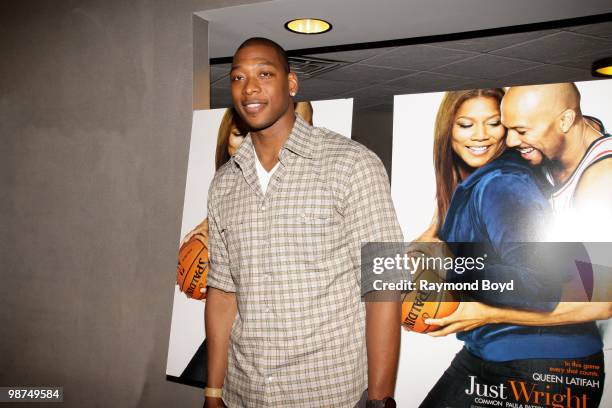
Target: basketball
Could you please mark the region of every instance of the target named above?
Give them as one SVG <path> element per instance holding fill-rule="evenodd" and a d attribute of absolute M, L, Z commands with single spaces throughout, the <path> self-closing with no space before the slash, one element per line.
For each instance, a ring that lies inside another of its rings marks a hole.
<path fill-rule="evenodd" d="M 426 324 L 424 320 L 428 318 L 440 318 L 448 316 L 457 310 L 459 302 L 455 301 L 450 293 L 420 290 L 411 295 L 409 300 L 402 301 L 402 325 L 412 331 L 420 333 L 428 333 L 439 329 L 439 326 Z"/>
<path fill-rule="evenodd" d="M 177 276 L 177 283 L 181 292 L 185 293 L 190 298 L 200 300 L 206 298 L 206 293 L 201 293 L 200 289 L 206 287 L 206 278 L 208 271 L 208 249 L 204 243 L 206 239 L 202 234 L 196 234 L 180 248 L 178 257 Z"/>
<path fill-rule="evenodd" d="M 404 328 L 419 333 L 426 333 L 438 330 L 440 326 L 426 324 L 424 320 L 430 318 L 440 318 L 448 316 L 458 309 L 459 303 L 450 292 L 442 290 L 442 291 L 422 289 L 418 289 L 405 294 L 402 303 L 401 323 Z M 421 288 L 421 281 L 428 283 L 441 283 L 445 281 L 441 272 L 435 269 L 420 269 L 412 276 L 412 280 L 415 284 L 417 288 Z M 448 249 L 444 247 L 440 250 Z"/>

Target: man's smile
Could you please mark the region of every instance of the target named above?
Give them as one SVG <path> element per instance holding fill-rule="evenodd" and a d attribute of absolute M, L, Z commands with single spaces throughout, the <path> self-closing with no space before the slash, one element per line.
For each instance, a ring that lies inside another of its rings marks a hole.
<path fill-rule="evenodd" d="M 536 151 L 538 150 L 533 147 L 529 146 L 527 147 L 517 147 L 516 150 L 520 153 L 522 158 L 526 160 L 530 160 L 533 156 Z"/>
<path fill-rule="evenodd" d="M 249 114 L 255 114 L 260 112 L 267 104 L 265 101 L 261 100 L 249 100 L 251 101 L 246 101 L 242 103 L 242 105 L 245 111 Z"/>

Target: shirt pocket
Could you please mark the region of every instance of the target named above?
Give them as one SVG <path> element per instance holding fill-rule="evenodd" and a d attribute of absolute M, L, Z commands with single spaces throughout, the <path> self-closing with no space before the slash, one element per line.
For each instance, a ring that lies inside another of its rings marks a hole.
<path fill-rule="evenodd" d="M 329 257 L 333 253 L 334 247 L 338 242 L 337 232 L 338 228 L 338 221 L 334 216 L 334 210 L 325 208 L 305 208 L 279 212 L 273 222 L 276 245 L 283 255 L 297 263 L 303 263 L 308 264 L 321 261 Z"/>

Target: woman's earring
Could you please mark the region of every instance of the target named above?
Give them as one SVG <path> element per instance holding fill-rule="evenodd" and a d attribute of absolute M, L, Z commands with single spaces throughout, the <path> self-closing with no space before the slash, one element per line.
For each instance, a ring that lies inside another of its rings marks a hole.
<path fill-rule="evenodd" d="M 290 96 L 294 97 L 296 94 L 295 92 L 290 92 Z"/>

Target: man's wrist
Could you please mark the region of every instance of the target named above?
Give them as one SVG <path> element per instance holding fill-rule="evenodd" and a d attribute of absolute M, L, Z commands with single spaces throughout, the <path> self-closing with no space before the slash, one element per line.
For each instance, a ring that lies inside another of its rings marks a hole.
<path fill-rule="evenodd" d="M 205 397 L 210 398 L 222 398 L 223 392 L 222 388 L 214 387 L 206 387 L 204 391 L 204 393 Z"/>

